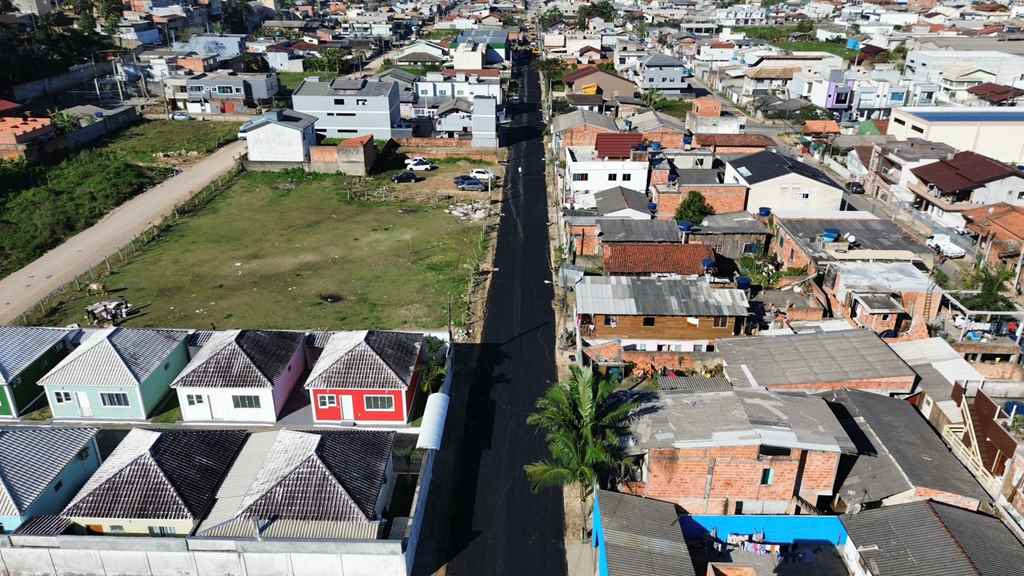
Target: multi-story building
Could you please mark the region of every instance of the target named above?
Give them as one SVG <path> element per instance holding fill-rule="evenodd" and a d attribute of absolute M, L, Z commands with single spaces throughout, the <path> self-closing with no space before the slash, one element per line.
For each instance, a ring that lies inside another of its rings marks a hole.
<path fill-rule="evenodd" d="M 994 82 L 1010 86 L 1024 86 L 1024 56 L 992 50 L 972 50 L 968 53 L 957 50 L 911 50 L 907 56 L 903 76 L 916 81 L 929 83 L 939 86 L 939 100 L 947 102 L 955 102 L 966 99 L 968 88 L 986 82 Z"/>
<path fill-rule="evenodd" d="M 886 133 L 900 140 L 915 138 L 947 144 L 958 150 L 974 152 L 988 156 L 1002 162 L 1017 164 L 1024 163 L 1024 111 L 1013 108 L 993 107 L 984 108 L 974 107 L 969 108 L 946 106 L 917 106 L 894 109 Z"/>
<path fill-rule="evenodd" d="M 339 78 L 329 82 L 306 78 L 293 93 L 293 108 L 297 111 L 317 117 L 316 128 L 317 133 L 332 138 L 349 138 L 370 134 L 376 139 L 389 139 L 411 135 L 411 128 L 402 123 L 400 111 L 399 91 L 395 82 Z"/>
<path fill-rule="evenodd" d="M 483 77 L 469 72 L 457 71 L 453 76 L 445 76 L 438 72 L 429 72 L 415 82 L 415 91 L 418 98 L 425 99 L 451 98 L 471 100 L 475 97 L 482 96 L 494 98 L 500 107 L 503 103 L 503 93 L 500 78 Z"/>
<path fill-rule="evenodd" d="M 637 82 L 642 90 L 654 90 L 665 96 L 679 96 L 692 89 L 686 79 L 692 76 L 692 69 L 684 62 L 677 58 L 662 54 L 652 54 L 640 61 L 637 68 Z"/>
<path fill-rule="evenodd" d="M 646 192 L 650 167 L 650 161 L 647 151 L 635 149 L 642 145 L 643 135 L 638 133 L 600 133 L 595 136 L 595 147 L 567 147 L 564 183 L 566 193 L 565 204 L 578 208 L 592 208 L 596 206 L 594 193 L 619 186 L 640 192 Z"/>
<path fill-rule="evenodd" d="M 261 105 L 270 106 L 279 89 L 277 73 L 240 73 L 224 70 L 218 70 L 192 76 L 186 80 L 187 100 L 187 110 L 196 113 L 210 113 L 241 114 L 253 112 Z"/>
<path fill-rule="evenodd" d="M 952 156 L 957 151 L 946 144 L 931 142 L 918 138 L 909 138 L 907 140 L 873 145 L 872 151 L 864 184 L 865 193 L 885 201 L 912 201 L 913 198 L 907 187 L 915 178 L 910 170 Z"/>

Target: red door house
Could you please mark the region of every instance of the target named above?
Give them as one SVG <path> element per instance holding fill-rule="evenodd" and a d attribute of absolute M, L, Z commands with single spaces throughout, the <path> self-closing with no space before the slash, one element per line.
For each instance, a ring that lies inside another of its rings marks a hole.
<path fill-rule="evenodd" d="M 306 382 L 316 423 L 406 423 L 409 418 L 409 413 L 417 392 L 419 376 L 419 362 L 423 345 L 423 335 L 400 332 L 376 331 L 348 331 L 333 333 L 327 341 Z"/>

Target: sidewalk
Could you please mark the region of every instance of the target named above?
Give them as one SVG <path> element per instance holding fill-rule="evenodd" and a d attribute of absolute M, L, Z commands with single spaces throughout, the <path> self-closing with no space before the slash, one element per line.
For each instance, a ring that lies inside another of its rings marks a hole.
<path fill-rule="evenodd" d="M 227 145 L 185 170 L 119 206 L 94 225 L 72 237 L 21 269 L 0 280 L 0 324 L 12 323 L 51 293 L 97 266 L 128 244 L 145 230 L 173 212 L 174 208 L 234 168 L 237 159 L 245 152 L 245 141 L 237 141 Z"/>

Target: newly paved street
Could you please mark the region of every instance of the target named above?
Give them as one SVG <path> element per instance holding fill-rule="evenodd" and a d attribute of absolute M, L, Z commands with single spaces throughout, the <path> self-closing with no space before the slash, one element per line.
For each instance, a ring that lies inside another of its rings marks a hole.
<path fill-rule="evenodd" d="M 223 147 L 180 173 L 119 206 L 94 225 L 72 237 L 21 269 L 0 280 L 0 324 L 11 323 L 56 289 L 102 263 L 105 258 L 115 254 L 145 230 L 169 214 L 179 205 L 229 171 L 235 166 L 236 158 L 245 152 L 245 141 L 237 141 Z"/>
<path fill-rule="evenodd" d="M 541 116 L 536 107 L 541 94 L 536 72 L 519 68 L 521 107 L 507 134 L 510 152 L 504 201 L 482 345 L 456 347 L 457 372 L 447 430 L 427 508 L 424 541 L 417 556 L 416 574 L 431 574 L 446 564 L 448 576 L 504 574 L 540 576 L 565 574 L 561 493 L 555 488 L 532 494 L 522 466 L 542 458 L 546 452 L 542 438 L 524 423 L 535 402 L 555 378 L 555 335 L 549 257 Z"/>

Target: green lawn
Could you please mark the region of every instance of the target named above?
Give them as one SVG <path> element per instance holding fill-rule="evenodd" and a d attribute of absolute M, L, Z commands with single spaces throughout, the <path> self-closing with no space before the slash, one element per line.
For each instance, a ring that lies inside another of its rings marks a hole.
<path fill-rule="evenodd" d="M 339 329 L 372 328 L 436 328 L 446 325 L 448 300 L 459 305 L 481 254 L 482 223 L 462 223 L 439 207 L 409 203 L 373 203 L 347 199 L 349 190 L 381 182 L 359 178 L 286 172 L 243 174 L 199 212 L 185 218 L 104 281 L 112 297 L 124 298 L 144 311 L 127 324 L 150 327 Z M 99 297 L 73 293 L 45 316 L 34 320 L 41 325 L 61 325 L 82 320 L 84 307 Z"/>
<path fill-rule="evenodd" d="M 845 43 L 812 41 L 800 41 L 796 42 L 781 42 L 776 45 L 784 50 L 795 51 L 805 51 L 826 52 L 837 55 L 847 60 L 854 58 L 858 52 L 846 48 Z"/>
<path fill-rule="evenodd" d="M 459 30 L 445 29 L 431 29 L 422 33 L 420 37 L 427 39 L 438 41 L 448 39 L 453 39 L 457 37 L 459 33 Z"/>
<path fill-rule="evenodd" d="M 112 152 L 122 154 L 133 162 L 146 164 L 154 162 L 154 154 L 181 151 L 208 154 L 219 147 L 236 139 L 241 123 L 216 121 L 189 121 L 153 120 L 132 126 L 111 139 L 105 148 Z"/>
<path fill-rule="evenodd" d="M 665 113 L 676 117 L 680 119 L 685 120 L 688 112 L 692 109 L 692 101 L 679 99 L 667 99 L 659 106 L 658 110 Z"/>
<path fill-rule="evenodd" d="M 333 72 L 279 72 L 278 75 L 280 85 L 285 88 L 288 92 L 292 92 L 306 77 L 318 77 L 323 81 L 330 81 L 339 76 Z"/>

